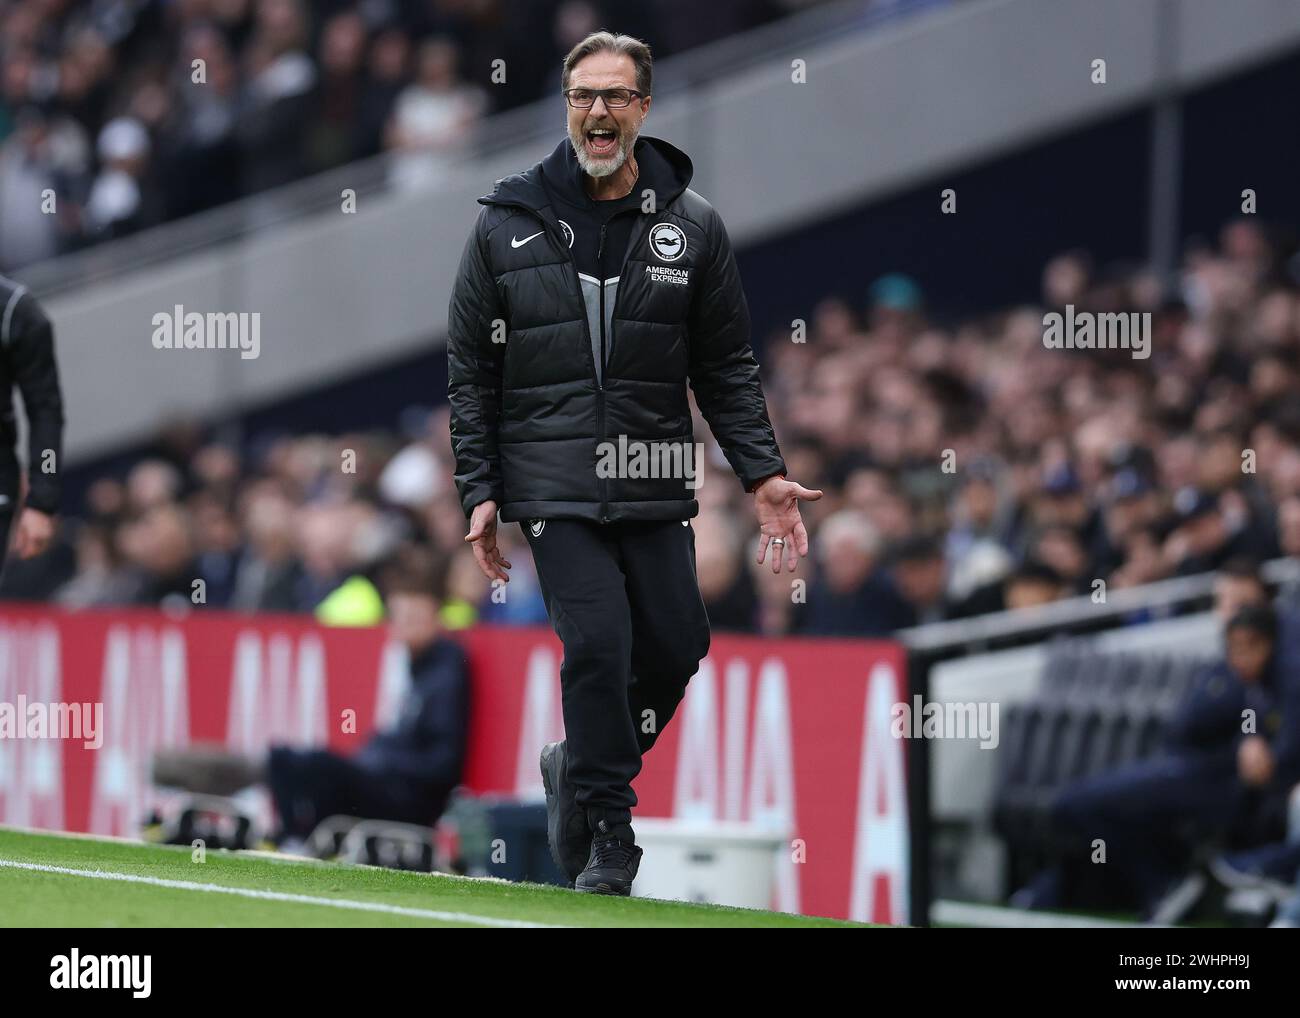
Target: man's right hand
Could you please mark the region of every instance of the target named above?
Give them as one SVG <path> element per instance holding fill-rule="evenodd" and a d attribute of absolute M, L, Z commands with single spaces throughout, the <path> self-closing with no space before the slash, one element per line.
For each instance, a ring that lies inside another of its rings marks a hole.
<path fill-rule="evenodd" d="M 476 506 L 472 511 L 470 521 L 470 529 L 464 540 L 472 544 L 475 557 L 482 572 L 491 580 L 509 581 L 507 570 L 511 567 L 511 563 L 503 558 L 496 540 L 498 506 L 493 500 L 487 500 Z"/>
<path fill-rule="evenodd" d="M 1256 787 L 1267 784 L 1272 778 L 1274 770 L 1274 756 L 1268 743 L 1262 736 L 1252 735 L 1242 740 L 1239 745 L 1237 754 L 1238 774 L 1241 780 L 1248 785 Z"/>

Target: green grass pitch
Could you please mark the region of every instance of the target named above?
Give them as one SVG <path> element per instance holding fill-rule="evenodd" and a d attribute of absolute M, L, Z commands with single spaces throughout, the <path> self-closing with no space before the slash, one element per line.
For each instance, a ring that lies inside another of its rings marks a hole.
<path fill-rule="evenodd" d="M 95 838 L 37 833 L 0 828 L 0 927 L 428 927 L 432 926 L 689 927 L 846 927 L 860 924 L 780 913 L 634 898 L 626 899 L 584 895 L 551 886 L 452 877 L 223 851 L 207 852 L 204 861 L 194 861 L 190 849 Z"/>

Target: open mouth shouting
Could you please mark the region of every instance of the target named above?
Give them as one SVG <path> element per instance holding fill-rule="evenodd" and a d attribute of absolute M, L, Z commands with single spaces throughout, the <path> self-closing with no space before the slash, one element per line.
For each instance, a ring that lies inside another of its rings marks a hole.
<path fill-rule="evenodd" d="M 588 154 L 594 159 L 607 159 L 611 157 L 618 151 L 619 135 L 615 128 L 603 126 L 586 130 L 584 137 L 584 141 Z"/>

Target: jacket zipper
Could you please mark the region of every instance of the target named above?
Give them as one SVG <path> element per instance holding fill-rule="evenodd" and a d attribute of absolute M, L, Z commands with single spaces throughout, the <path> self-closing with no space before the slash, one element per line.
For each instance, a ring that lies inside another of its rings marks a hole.
<path fill-rule="evenodd" d="M 570 253 L 568 260 L 579 307 L 583 309 L 581 318 L 586 341 L 585 346 L 592 369 L 592 374 L 597 386 L 598 428 L 602 441 L 608 441 L 605 431 L 606 418 L 605 409 L 605 392 L 603 384 L 604 335 L 605 331 L 603 310 L 604 302 L 604 285 L 602 280 L 600 284 L 600 307 L 601 351 L 602 363 L 598 370 L 592 350 L 590 329 L 582 293 L 581 282 L 575 262 Z M 551 237 L 558 240 L 562 250 L 567 250 L 562 234 L 556 239 L 556 232 L 546 220 L 533 208 L 520 202 L 494 200 L 489 204 L 519 208 L 538 219 Z M 601 503 L 600 508 L 600 522 L 609 523 L 606 479 L 600 478 Z M 604 230 L 602 226 L 601 237 L 598 248 L 598 264 L 603 246 Z M 616 297 L 614 309 L 618 308 Z"/>
<path fill-rule="evenodd" d="M 601 436 L 608 442 L 608 437 L 605 433 L 605 394 L 601 381 L 606 364 L 606 319 L 604 311 L 605 295 L 605 283 L 603 278 L 600 283 L 601 370 L 598 380 Z M 612 332 L 613 322 L 617 317 L 618 301 L 625 289 L 625 275 L 630 254 L 640 238 L 638 234 L 639 221 L 633 224 L 626 249 L 620 262 L 619 283 L 609 321 L 610 343 L 612 348 Z M 602 259 L 607 223 L 602 225 L 599 237 L 597 259 L 598 269 L 603 275 Z M 605 513 L 607 508 L 607 494 L 604 480 L 602 477 L 602 522 L 609 522 Z M 627 209 L 616 212 L 614 216 L 627 214 Z"/>
<path fill-rule="evenodd" d="M 597 271 L 602 277 L 599 282 L 599 310 L 598 323 L 600 331 L 600 361 L 597 372 L 598 394 L 599 428 L 603 440 L 607 442 L 605 394 L 603 383 L 603 374 L 606 364 L 605 282 L 603 276 L 603 252 L 607 223 L 601 226 L 598 243 L 597 262 Z M 601 518 L 603 524 L 609 522 L 607 513 L 608 505 L 607 478 L 599 477 L 601 496 Z"/>

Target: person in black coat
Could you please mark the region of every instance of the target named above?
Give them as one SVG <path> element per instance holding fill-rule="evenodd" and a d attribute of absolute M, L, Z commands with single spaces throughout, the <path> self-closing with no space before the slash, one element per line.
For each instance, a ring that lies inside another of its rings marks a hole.
<path fill-rule="evenodd" d="M 694 164 L 680 148 L 641 133 L 652 104 L 652 58 L 647 44 L 627 36 L 597 31 L 583 40 L 565 58 L 560 83 L 567 107 L 567 134 L 541 162 L 500 180 L 487 196 L 465 247 L 449 301 L 448 396 L 456 483 L 476 560 L 489 581 L 508 583 L 510 565 L 497 541 L 498 522 L 519 524 L 529 545 L 551 622 L 565 649 L 561 673 L 566 740 L 544 748 L 542 759 L 553 854 L 580 891 L 628 894 L 641 856 L 631 825 L 634 779 L 709 648 L 709 622 L 696 579 L 691 518 L 698 514 L 699 465 L 689 391 L 752 504 L 760 528 L 757 562 L 792 571 L 810 544 L 797 504 L 822 495 L 787 479 L 759 378 L 744 290 L 727 230 L 714 207 L 690 187 Z"/>
<path fill-rule="evenodd" d="M 17 435 L 12 392 L 16 387 L 21 394 L 28 424 L 27 491 L 22 511 L 18 515 L 13 544 L 18 557 L 28 559 L 46 550 L 53 540 L 61 493 L 62 441 L 64 417 L 51 322 L 25 286 L 0 275 L 0 565 L 7 549 L 7 535 L 20 499 L 22 474 L 15 448 Z"/>

